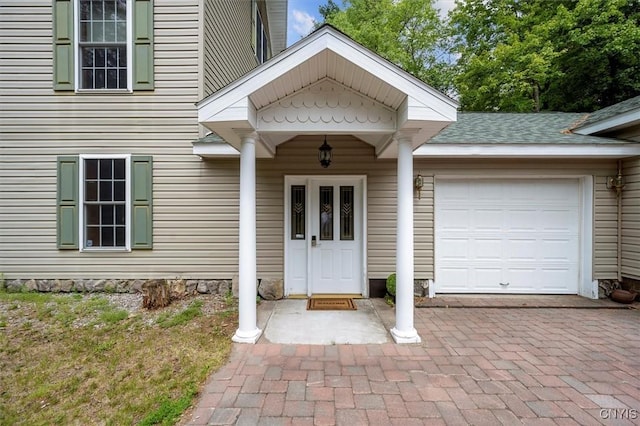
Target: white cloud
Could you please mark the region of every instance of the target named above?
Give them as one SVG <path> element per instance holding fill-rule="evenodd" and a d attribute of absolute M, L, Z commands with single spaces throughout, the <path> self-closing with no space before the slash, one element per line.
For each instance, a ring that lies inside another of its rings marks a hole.
<path fill-rule="evenodd" d="M 296 10 L 295 9 L 292 11 L 293 21 L 292 27 L 296 34 L 303 37 L 309 34 L 313 29 L 316 22 L 313 16 L 304 11 Z"/>

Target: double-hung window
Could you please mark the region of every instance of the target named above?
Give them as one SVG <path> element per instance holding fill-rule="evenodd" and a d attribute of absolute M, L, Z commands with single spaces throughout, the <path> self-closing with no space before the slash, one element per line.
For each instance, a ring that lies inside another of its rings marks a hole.
<path fill-rule="evenodd" d="M 154 13 L 153 0 L 53 0 L 53 88 L 57 91 L 123 91 L 154 90 Z"/>
<path fill-rule="evenodd" d="M 126 0 L 79 0 L 79 26 L 78 37 L 79 77 L 79 89 L 129 89 L 129 66 L 128 31 L 129 13 Z"/>
<path fill-rule="evenodd" d="M 130 194 L 129 189 L 130 173 L 129 156 L 97 157 L 82 156 L 80 160 L 81 192 L 81 227 L 80 231 L 82 238 L 83 249 L 105 248 L 129 249 L 129 242 Z"/>
<path fill-rule="evenodd" d="M 87 154 L 76 156 L 58 156 L 57 221 L 57 245 L 59 249 L 72 249 L 84 251 L 105 251 L 114 250 L 125 251 L 139 249 L 152 249 L 153 231 L 152 203 L 153 193 L 153 162 L 150 156 L 124 154 L 118 155 L 108 154 L 104 155 Z"/>

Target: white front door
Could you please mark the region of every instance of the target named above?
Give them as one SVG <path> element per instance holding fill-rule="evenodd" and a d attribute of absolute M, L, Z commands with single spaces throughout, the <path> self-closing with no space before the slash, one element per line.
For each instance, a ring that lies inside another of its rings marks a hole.
<path fill-rule="evenodd" d="M 286 186 L 287 196 L 287 209 L 285 229 L 285 290 L 287 295 L 306 294 L 364 294 L 365 274 L 363 268 L 364 262 L 364 176 L 342 176 L 340 177 L 290 177 Z"/>
<path fill-rule="evenodd" d="M 333 293 L 362 293 L 361 242 L 362 228 L 362 219 L 361 186 L 352 180 L 339 181 L 333 180 L 313 180 L 311 184 L 310 223 L 311 237 L 311 290 L 312 294 Z"/>

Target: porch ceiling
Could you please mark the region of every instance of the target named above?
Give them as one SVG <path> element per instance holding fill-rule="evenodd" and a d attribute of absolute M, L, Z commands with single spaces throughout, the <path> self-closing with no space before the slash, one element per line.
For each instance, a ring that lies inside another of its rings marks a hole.
<path fill-rule="evenodd" d="M 241 133 L 254 130 L 260 135 L 256 153 L 258 157 L 273 157 L 277 145 L 301 134 L 351 134 L 374 146 L 379 157 L 396 157 L 395 135 L 399 132 L 411 138 L 415 148 L 431 138 L 456 118 L 457 103 L 394 65 L 361 46 L 329 25 L 318 30 L 233 83 L 198 103 L 198 117 L 200 124 L 215 132 L 234 148 L 239 149 Z"/>

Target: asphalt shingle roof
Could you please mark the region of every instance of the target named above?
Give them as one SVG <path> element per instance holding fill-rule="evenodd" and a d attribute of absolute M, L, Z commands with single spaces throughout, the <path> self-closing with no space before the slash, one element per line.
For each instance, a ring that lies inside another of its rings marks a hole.
<path fill-rule="evenodd" d="M 452 123 L 426 144 L 615 144 L 628 143 L 617 139 L 580 135 L 569 131 L 586 118 L 586 114 L 580 113 L 545 112 L 541 113 L 482 113 L 460 112 L 456 122 Z"/>
<path fill-rule="evenodd" d="M 602 121 L 635 109 L 640 109 L 640 96 L 637 96 L 591 113 L 585 121 L 579 124 L 576 128 L 583 127 L 597 122 Z"/>

